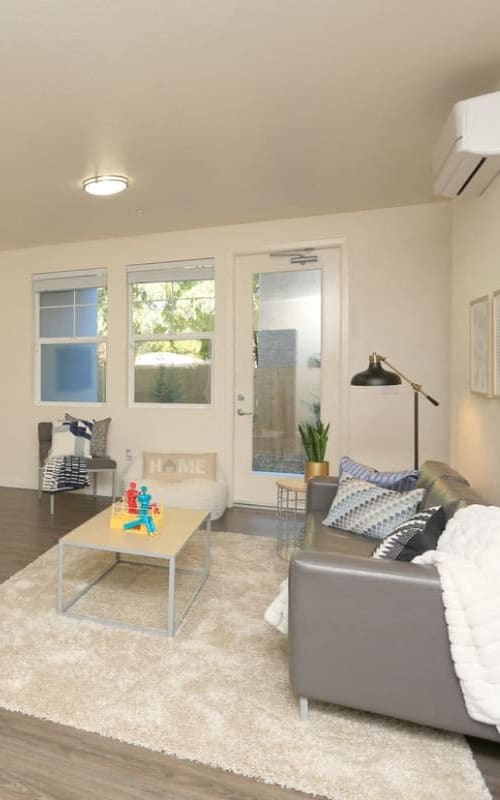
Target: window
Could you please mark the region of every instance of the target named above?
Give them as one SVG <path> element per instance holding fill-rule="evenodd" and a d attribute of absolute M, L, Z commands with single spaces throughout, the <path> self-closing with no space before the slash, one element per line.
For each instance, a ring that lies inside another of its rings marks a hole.
<path fill-rule="evenodd" d="M 58 403 L 103 403 L 106 398 L 106 346 L 107 324 L 107 276 L 104 270 L 93 270 L 35 275 L 33 281 L 36 322 L 36 374 L 37 400 L 41 402 Z"/>
<path fill-rule="evenodd" d="M 213 258 L 199 261 L 186 261 L 128 267 L 130 315 L 130 401 L 136 404 L 210 404 L 212 395 L 212 357 L 215 303 L 215 291 Z"/>

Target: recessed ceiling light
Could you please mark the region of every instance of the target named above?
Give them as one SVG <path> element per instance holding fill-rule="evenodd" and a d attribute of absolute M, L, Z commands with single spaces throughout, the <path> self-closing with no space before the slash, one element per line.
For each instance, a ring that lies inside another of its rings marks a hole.
<path fill-rule="evenodd" d="M 85 191 L 93 195 L 100 196 L 110 196 L 124 191 L 128 186 L 128 178 L 124 176 L 110 175 L 101 175 L 85 179 L 82 184 Z"/>

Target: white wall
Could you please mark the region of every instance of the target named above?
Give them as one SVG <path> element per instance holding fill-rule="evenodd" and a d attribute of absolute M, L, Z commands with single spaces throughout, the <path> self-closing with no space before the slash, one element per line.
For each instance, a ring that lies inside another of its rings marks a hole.
<path fill-rule="evenodd" d="M 422 457 L 448 458 L 449 273 L 449 207 L 445 204 L 435 204 L 233 226 L 61 245 L 0 253 L 2 292 L 0 300 L 0 344 L 4 374 L 2 439 L 5 453 L 0 463 L 0 485 L 36 486 L 36 421 L 60 417 L 61 408 L 35 406 L 33 382 L 33 313 L 30 276 L 35 272 L 105 266 L 109 271 L 108 399 L 105 408 L 68 407 L 67 411 L 96 416 L 112 415 L 110 452 L 122 463 L 125 450 L 217 450 L 229 478 L 231 469 L 231 423 L 233 411 L 232 280 L 233 251 L 339 237 L 345 237 L 349 280 L 348 375 L 366 368 L 369 352 L 377 349 L 442 401 L 439 409 L 429 406 L 422 408 Z M 202 257 L 215 256 L 217 289 L 214 405 L 208 410 L 128 408 L 126 403 L 127 357 L 126 264 Z M 407 386 L 388 396 L 376 390 L 351 388 L 342 386 L 347 401 L 350 430 L 346 436 L 349 454 L 381 468 L 399 468 L 411 463 L 412 451 L 411 429 L 412 421 L 411 391 Z M 333 430 L 341 422 L 331 420 Z"/>
<path fill-rule="evenodd" d="M 462 471 L 487 502 L 500 504 L 500 399 L 493 399 L 471 394 L 469 390 L 469 304 L 472 300 L 500 289 L 500 179 L 497 179 L 482 197 L 454 201 L 452 215 L 452 258 L 453 262 L 452 295 L 452 317 L 451 340 L 452 345 L 451 418 L 451 456 L 453 465 Z"/>

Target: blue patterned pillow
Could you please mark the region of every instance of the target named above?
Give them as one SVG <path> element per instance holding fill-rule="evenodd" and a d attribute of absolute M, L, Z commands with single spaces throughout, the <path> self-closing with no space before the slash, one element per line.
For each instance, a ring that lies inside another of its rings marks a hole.
<path fill-rule="evenodd" d="M 375 469 L 356 462 L 346 456 L 340 458 L 339 471 L 339 475 L 347 474 L 355 478 L 373 483 L 384 488 L 390 489 L 401 492 L 409 491 L 415 488 L 416 482 L 419 476 L 419 471 L 414 469 L 396 472 L 380 472 Z"/>
<path fill-rule="evenodd" d="M 327 516 L 323 522 L 326 526 L 339 528 L 349 531 L 381 539 L 388 535 L 399 525 L 414 515 L 424 495 L 424 489 L 417 489 L 404 493 L 379 487 L 372 483 L 356 479 L 344 474 L 340 479 L 338 490 Z"/>

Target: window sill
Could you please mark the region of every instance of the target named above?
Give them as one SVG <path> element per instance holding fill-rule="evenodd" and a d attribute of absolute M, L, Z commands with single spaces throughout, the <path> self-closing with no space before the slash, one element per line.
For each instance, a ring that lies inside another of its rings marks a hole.
<path fill-rule="evenodd" d="M 172 403 L 129 403 L 129 408 L 134 409 L 138 409 L 142 408 L 147 409 L 170 409 L 203 410 L 211 409 L 214 407 L 212 403 L 206 404 Z"/>
<path fill-rule="evenodd" d="M 68 407 L 68 406 L 75 407 L 102 407 L 106 406 L 106 402 L 82 401 L 45 401 L 35 400 L 35 406 L 40 406 L 45 407 L 45 406 Z"/>

